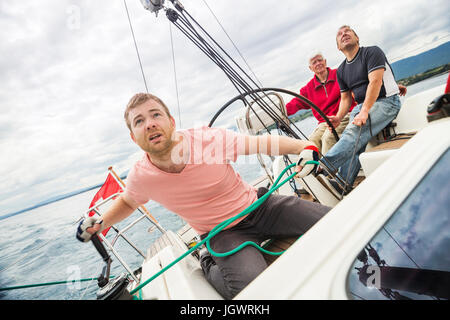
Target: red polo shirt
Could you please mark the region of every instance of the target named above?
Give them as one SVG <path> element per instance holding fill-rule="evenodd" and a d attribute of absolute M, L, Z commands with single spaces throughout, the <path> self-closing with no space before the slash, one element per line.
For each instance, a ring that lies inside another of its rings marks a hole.
<path fill-rule="evenodd" d="M 328 70 L 328 77 L 324 84 L 322 84 L 315 75 L 305 86 L 300 89 L 300 94 L 311 101 L 318 107 L 328 116 L 332 116 L 336 115 L 339 109 L 340 97 L 340 89 L 337 80 L 336 69 L 327 68 Z M 290 115 L 294 114 L 301 109 L 310 109 L 310 107 L 299 99 L 296 97 L 286 104 L 287 114 Z M 320 123 L 326 121 L 312 108 L 312 112 L 314 116 L 318 121 Z M 354 100 L 349 110 L 350 112 L 356 104 Z"/>

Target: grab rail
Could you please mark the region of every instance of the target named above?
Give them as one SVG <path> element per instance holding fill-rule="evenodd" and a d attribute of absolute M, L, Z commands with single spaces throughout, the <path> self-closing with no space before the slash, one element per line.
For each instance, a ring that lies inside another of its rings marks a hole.
<path fill-rule="evenodd" d="M 152 219 L 145 213 L 143 209 L 139 208 L 137 210 L 143 215 L 138 218 L 127 225 L 124 228 L 120 229 L 113 225 L 111 228 L 117 233 L 111 242 L 101 233 L 98 235 L 114 256 L 115 256 L 119 262 L 126 270 L 136 282 L 139 282 L 134 273 L 130 267 L 120 255 L 114 247 L 114 246 L 119 238 L 123 238 L 135 251 L 145 259 L 146 259 L 146 255 L 137 247 L 135 243 L 128 238 L 125 234 L 132 227 L 146 218 L 163 234 L 167 231 L 158 223 Z M 97 215 L 102 216 L 99 208 L 121 194 L 121 192 L 117 192 L 94 206 L 90 208 L 85 212 L 84 217 L 88 217 L 89 212 L 94 211 Z"/>

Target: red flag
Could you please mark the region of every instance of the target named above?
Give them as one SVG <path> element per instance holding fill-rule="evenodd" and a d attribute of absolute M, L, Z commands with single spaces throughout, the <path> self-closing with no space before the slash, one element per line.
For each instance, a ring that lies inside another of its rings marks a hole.
<path fill-rule="evenodd" d="M 109 173 L 104 183 L 97 193 L 95 195 L 89 207 L 90 208 L 91 208 L 96 205 L 97 202 L 106 199 L 112 195 L 118 192 L 123 192 L 122 188 L 110 173 Z M 109 229 L 109 228 L 108 228 L 101 232 L 105 237 Z M 95 211 L 90 211 L 88 216 L 93 216 L 95 213 Z"/>
<path fill-rule="evenodd" d="M 445 89 L 445 93 L 450 93 L 450 72 L 447 80 L 446 88 Z"/>

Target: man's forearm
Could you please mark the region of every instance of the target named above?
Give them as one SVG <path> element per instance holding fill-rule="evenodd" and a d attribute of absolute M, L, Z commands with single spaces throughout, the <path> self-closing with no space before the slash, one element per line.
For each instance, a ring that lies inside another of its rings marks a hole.
<path fill-rule="evenodd" d="M 382 80 L 378 79 L 374 79 L 370 81 L 368 86 L 366 90 L 366 94 L 364 102 L 362 106 L 361 110 L 366 112 L 368 113 L 371 108 L 376 101 L 378 97 L 382 84 Z"/>
<path fill-rule="evenodd" d="M 337 116 L 342 120 L 347 114 L 350 107 L 352 103 L 352 98 L 350 93 L 348 92 L 347 94 L 341 95 L 341 101 L 340 99 L 339 109 L 336 115 Z"/>
<path fill-rule="evenodd" d="M 303 140 L 292 138 L 285 136 L 274 136 L 275 140 L 271 142 L 273 143 L 277 141 L 279 145 L 279 149 L 277 154 L 269 154 L 272 155 L 281 155 L 294 154 L 298 154 L 306 147 L 315 144 L 307 140 Z M 278 138 L 278 141 L 277 140 L 276 138 Z"/>
<path fill-rule="evenodd" d="M 103 223 L 105 228 L 109 227 L 123 220 L 132 214 L 136 210 L 137 206 L 135 208 L 123 199 L 123 194 L 116 199 L 108 210 L 102 215 Z"/>
<path fill-rule="evenodd" d="M 380 68 L 382 69 L 377 69 L 369 73 L 368 77 L 369 83 L 366 92 L 365 98 L 362 106 L 361 111 L 364 112 L 368 113 L 371 108 L 378 98 L 383 81 L 384 69 Z"/>
<path fill-rule="evenodd" d="M 264 135 L 260 136 L 248 136 L 246 146 L 246 155 L 251 154 L 260 153 L 272 156 L 282 155 L 289 154 L 299 154 L 305 147 L 311 145 L 315 145 L 311 142 L 306 140 L 301 140 L 285 136 L 273 135 Z"/>

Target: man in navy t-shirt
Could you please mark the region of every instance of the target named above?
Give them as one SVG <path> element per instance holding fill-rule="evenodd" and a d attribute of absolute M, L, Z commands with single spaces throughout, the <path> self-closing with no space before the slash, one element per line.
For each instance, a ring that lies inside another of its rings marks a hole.
<path fill-rule="evenodd" d="M 352 91 L 358 104 L 360 103 L 364 103 L 368 87 L 370 83 L 369 74 L 374 71 L 383 74 L 377 76 L 383 79 L 377 98 L 388 97 L 393 95 L 399 93 L 399 89 L 395 80 L 391 67 L 386 58 L 382 50 L 376 46 L 372 46 L 370 47 L 360 47 L 355 56 L 350 62 L 346 60 L 342 62 L 338 69 L 338 81 L 342 92 Z M 372 78 L 376 78 L 376 74 L 372 74 Z"/>
<path fill-rule="evenodd" d="M 338 113 L 334 116 L 329 117 L 330 121 L 334 127 L 338 126 L 341 120 L 347 113 L 352 101 L 352 93 L 358 105 L 350 112 L 350 122 L 339 140 L 322 159 L 330 168 L 337 168 L 341 179 L 345 181 L 345 190 L 341 190 L 334 180 L 320 178 L 324 183 L 337 189 L 337 193 L 348 192 L 351 188 L 360 168 L 359 156 L 364 150 L 370 139 L 388 125 L 391 121 L 395 119 L 400 109 L 400 102 L 398 94 L 405 95 L 406 87 L 397 85 L 390 65 L 381 49 L 377 46 L 365 47 L 360 47 L 359 38 L 351 28 L 345 25 L 339 28 L 336 37 L 337 48 L 347 57 L 337 69 L 337 78 L 341 93 L 341 100 Z M 355 155 L 353 161 L 352 158 L 355 150 Z"/>

